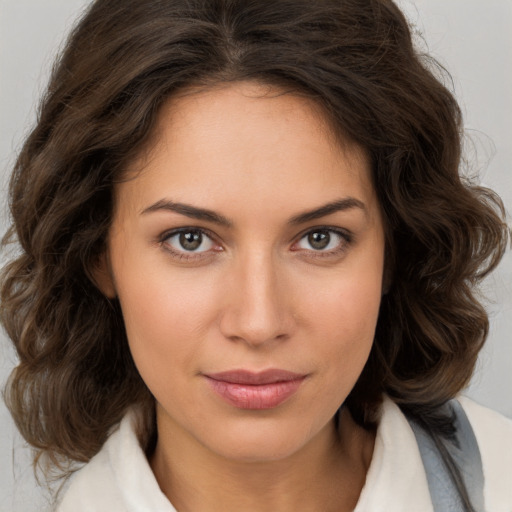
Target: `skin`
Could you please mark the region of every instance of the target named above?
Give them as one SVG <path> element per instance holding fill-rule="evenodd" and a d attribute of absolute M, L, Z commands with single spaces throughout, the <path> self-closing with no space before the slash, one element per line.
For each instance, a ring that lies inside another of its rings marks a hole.
<path fill-rule="evenodd" d="M 346 410 L 341 411 L 338 431 L 332 419 L 360 375 L 371 349 L 381 299 L 384 258 L 384 228 L 366 156 L 356 144 L 334 138 L 318 107 L 309 99 L 254 83 L 234 83 L 172 97 L 161 111 L 151 147 L 128 170 L 128 178 L 116 187 L 116 206 L 103 266 L 97 270 L 98 285 L 108 297 L 119 297 L 132 354 L 139 372 L 156 399 L 158 442 L 150 464 L 163 491 L 179 511 L 352 511 L 363 486 L 373 450 L 374 436 L 356 425 Z M 241 409 L 225 402 L 209 387 L 205 374 L 235 369 L 259 371 L 271 368 L 286 369 L 306 376 L 296 393 L 279 406 L 263 410 Z M 203 241 L 195 252 L 185 250 L 174 230 L 182 228 L 204 230 Z M 169 205 L 178 203 L 209 210 L 226 221 L 225 225 L 210 217 L 198 219 L 189 210 L 173 211 Z M 342 200 L 344 208 L 307 218 L 299 215 Z M 311 232 L 331 238 L 326 249 L 311 244 Z"/>

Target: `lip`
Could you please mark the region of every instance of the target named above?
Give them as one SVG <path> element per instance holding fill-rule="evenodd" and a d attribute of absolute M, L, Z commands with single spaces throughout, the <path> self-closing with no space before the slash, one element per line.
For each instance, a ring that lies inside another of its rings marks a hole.
<path fill-rule="evenodd" d="M 295 394 L 305 379 L 306 375 L 279 369 L 272 369 L 261 372 L 253 372 L 245 370 L 234 370 L 204 375 L 211 389 L 229 404 L 241 409 L 264 410 L 279 406 Z"/>

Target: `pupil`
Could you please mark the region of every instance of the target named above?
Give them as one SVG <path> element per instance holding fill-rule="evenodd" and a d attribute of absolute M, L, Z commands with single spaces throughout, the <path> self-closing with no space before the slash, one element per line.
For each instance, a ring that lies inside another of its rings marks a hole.
<path fill-rule="evenodd" d="M 308 237 L 308 241 L 313 248 L 318 250 L 323 249 L 329 245 L 330 240 L 330 236 L 329 232 L 325 231 L 312 232 Z"/>
<path fill-rule="evenodd" d="M 192 251 L 197 250 L 200 246 L 202 242 L 202 233 L 199 231 L 191 231 L 189 232 L 184 232 L 180 233 L 179 241 L 180 239 L 180 244 L 185 250 Z"/>

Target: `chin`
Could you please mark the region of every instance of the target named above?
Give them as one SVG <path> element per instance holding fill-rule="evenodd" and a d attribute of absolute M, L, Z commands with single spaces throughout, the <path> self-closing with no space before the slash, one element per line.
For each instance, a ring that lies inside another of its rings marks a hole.
<path fill-rule="evenodd" d="M 246 439 L 235 443 L 228 441 L 225 443 L 217 443 L 209 448 L 223 458 L 236 462 L 251 463 L 262 463 L 283 460 L 292 456 L 302 448 L 303 443 L 290 441 L 286 436 L 281 436 L 281 439 L 277 438 L 270 440 L 250 440 Z"/>
<path fill-rule="evenodd" d="M 288 458 L 299 452 L 319 434 L 315 430 L 321 430 L 303 420 L 297 420 L 284 423 L 277 421 L 250 421 L 230 427 L 224 424 L 217 429 L 210 430 L 207 439 L 203 439 L 203 443 L 209 450 L 226 459 L 239 462 L 259 463 L 283 460 Z"/>

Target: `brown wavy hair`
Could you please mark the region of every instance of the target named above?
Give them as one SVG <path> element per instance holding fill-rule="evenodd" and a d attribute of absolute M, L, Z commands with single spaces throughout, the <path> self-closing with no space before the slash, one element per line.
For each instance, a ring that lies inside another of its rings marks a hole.
<path fill-rule="evenodd" d="M 119 303 L 102 295 L 93 283 L 91 270 L 104 250 L 111 219 L 115 183 L 148 141 L 161 105 L 174 93 L 193 86 L 209 86 L 222 82 L 251 80 L 272 85 L 313 98 L 339 133 L 358 143 L 371 158 L 375 186 L 384 216 L 387 234 L 386 283 L 373 349 L 359 380 L 346 402 L 357 422 L 369 427 L 384 392 L 412 414 L 428 419 L 438 406 L 454 396 L 467 384 L 488 331 L 488 318 L 475 293 L 478 283 L 498 264 L 508 241 L 503 205 L 495 194 L 464 179 L 461 173 L 461 113 L 451 93 L 442 83 L 440 67 L 414 49 L 407 21 L 391 0 L 95 0 L 74 29 L 54 69 L 46 95 L 41 102 L 37 124 L 25 142 L 13 170 L 9 196 L 12 225 L 3 242 L 16 241 L 17 255 L 3 268 L 1 320 L 20 357 L 5 390 L 6 401 L 21 433 L 40 455 L 47 454 L 53 463 L 86 462 L 101 448 L 111 429 L 133 403 L 145 407 L 152 422 L 153 401 L 130 356 Z"/>

